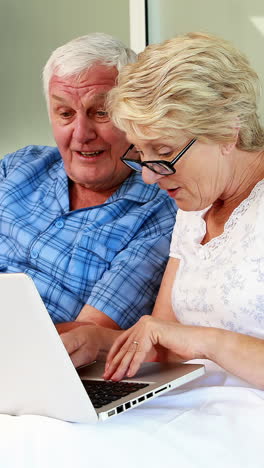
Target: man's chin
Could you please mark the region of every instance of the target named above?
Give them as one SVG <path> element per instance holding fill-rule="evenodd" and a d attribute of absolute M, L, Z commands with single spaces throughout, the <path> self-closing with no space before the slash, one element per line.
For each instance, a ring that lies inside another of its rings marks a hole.
<path fill-rule="evenodd" d="M 90 190 L 97 191 L 99 190 L 100 192 L 100 186 L 102 190 L 103 185 L 101 182 L 94 179 L 93 180 L 80 178 L 75 178 L 69 177 L 72 185 L 74 185 L 82 187 Z"/>

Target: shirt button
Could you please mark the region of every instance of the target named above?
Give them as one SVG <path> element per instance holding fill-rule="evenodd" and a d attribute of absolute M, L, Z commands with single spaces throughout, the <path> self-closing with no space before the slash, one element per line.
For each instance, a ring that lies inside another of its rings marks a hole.
<path fill-rule="evenodd" d="M 31 258 L 36 259 L 37 258 L 39 254 L 37 250 L 32 250 L 30 256 L 31 254 Z"/>
<path fill-rule="evenodd" d="M 57 228 L 61 228 L 64 227 L 64 221 L 60 219 L 61 220 L 56 221 L 55 225 Z"/>

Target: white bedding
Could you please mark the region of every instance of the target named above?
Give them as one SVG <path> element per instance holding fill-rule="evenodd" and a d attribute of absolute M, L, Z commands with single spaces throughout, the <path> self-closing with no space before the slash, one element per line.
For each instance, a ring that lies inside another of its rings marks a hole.
<path fill-rule="evenodd" d="M 94 425 L 68 423 L 48 418 L 30 415 L 17 417 L 0 414 L 0 468 L 14 467 L 33 468 L 81 468 L 85 467 L 102 468 L 147 468 L 151 467 L 210 468 L 226 467 L 239 468 L 257 468 L 264 467 L 263 431 L 264 411 L 264 392 L 253 388 L 248 388 L 247 384 L 228 375 L 211 363 L 206 363 L 208 371 L 206 376 L 177 390 L 172 391 L 108 421 Z"/>

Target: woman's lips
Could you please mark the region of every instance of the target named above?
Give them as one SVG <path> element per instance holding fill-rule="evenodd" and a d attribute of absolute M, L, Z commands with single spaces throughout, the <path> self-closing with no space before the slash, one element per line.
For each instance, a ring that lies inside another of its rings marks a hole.
<path fill-rule="evenodd" d="M 178 193 L 180 189 L 180 187 L 176 187 L 178 188 L 168 189 L 167 188 L 167 192 L 170 197 L 175 198 Z"/>

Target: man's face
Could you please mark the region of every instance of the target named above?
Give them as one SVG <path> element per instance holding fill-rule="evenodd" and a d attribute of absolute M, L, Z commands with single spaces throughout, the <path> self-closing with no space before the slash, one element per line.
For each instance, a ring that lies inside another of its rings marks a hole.
<path fill-rule="evenodd" d="M 129 145 L 124 134 L 113 126 L 105 110 L 105 100 L 107 92 L 114 86 L 117 75 L 116 68 L 97 64 L 92 66 L 78 78 L 74 76 L 63 78 L 53 75 L 49 85 L 50 113 L 54 137 L 64 162 L 66 173 L 71 180 L 92 190 L 99 191 L 115 190 L 127 177 L 131 171 L 119 160 Z"/>

